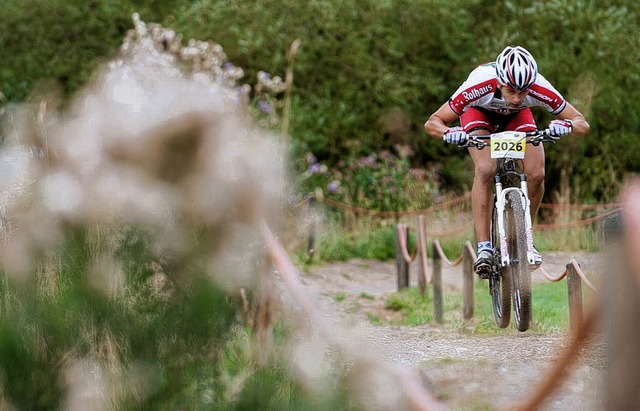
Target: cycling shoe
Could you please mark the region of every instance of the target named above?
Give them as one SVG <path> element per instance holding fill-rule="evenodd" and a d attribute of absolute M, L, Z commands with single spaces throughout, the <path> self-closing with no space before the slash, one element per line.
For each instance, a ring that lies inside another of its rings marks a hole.
<path fill-rule="evenodd" d="M 474 272 L 482 279 L 488 279 L 490 275 L 492 270 L 493 254 L 490 250 L 484 249 L 479 252 L 476 260 L 473 265 Z"/>

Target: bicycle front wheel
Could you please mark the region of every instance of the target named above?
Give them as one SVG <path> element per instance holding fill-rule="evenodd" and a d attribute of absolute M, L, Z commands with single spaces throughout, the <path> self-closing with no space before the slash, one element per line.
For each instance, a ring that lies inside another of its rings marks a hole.
<path fill-rule="evenodd" d="M 501 251 L 499 247 L 498 218 L 498 211 L 494 204 L 491 231 L 491 235 L 492 241 L 496 249 L 494 264 L 494 269 L 489 279 L 489 289 L 492 300 L 494 317 L 497 326 L 501 328 L 505 328 L 510 324 L 511 310 L 511 279 L 510 272 L 505 268 L 501 267 L 500 260 L 500 255 Z"/>
<path fill-rule="evenodd" d="M 505 225 L 507 232 L 507 240 L 509 249 L 510 263 L 508 268 L 512 282 L 512 290 L 513 304 L 516 324 L 518 331 L 526 331 L 529 327 L 531 316 L 531 275 L 527 258 L 525 222 L 524 208 L 521 196 L 519 192 L 513 191 L 506 194 L 507 206 L 505 212 Z"/>

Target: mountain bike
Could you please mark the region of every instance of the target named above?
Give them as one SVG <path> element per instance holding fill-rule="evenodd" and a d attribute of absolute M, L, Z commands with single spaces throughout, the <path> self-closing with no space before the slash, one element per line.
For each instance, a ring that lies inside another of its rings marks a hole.
<path fill-rule="evenodd" d="M 505 131 L 492 134 L 471 136 L 461 147 L 465 148 L 474 147 L 480 150 L 489 146 L 491 151 L 491 158 L 496 159 L 494 203 L 491 225 L 491 238 L 495 251 L 490 272 L 487 274 L 495 321 L 498 327 L 505 328 L 510 324 L 512 300 L 517 330 L 526 331 L 529 327 L 531 316 L 531 270 L 536 268 L 533 247 L 533 235 L 526 176 L 522 164 L 527 144 L 538 145 L 545 142 L 555 143 L 558 137 L 551 136 L 548 129 L 529 132 Z"/>

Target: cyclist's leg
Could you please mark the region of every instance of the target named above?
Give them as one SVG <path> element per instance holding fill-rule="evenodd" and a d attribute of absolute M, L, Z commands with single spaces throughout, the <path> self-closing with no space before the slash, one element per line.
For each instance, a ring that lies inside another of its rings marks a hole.
<path fill-rule="evenodd" d="M 488 148 L 481 150 L 470 148 L 469 151 L 474 163 L 474 176 L 471 194 L 471 198 L 472 208 L 476 238 L 478 244 L 477 257 L 473 265 L 473 269 L 480 277 L 484 279 L 488 278 L 492 270 L 492 263 L 495 250 L 496 244 L 491 244 L 490 227 L 493 208 L 493 193 L 492 188 L 495 171 L 495 162 L 490 157 L 490 151 Z M 488 134 L 488 131 L 477 131 L 477 134 Z"/>
<path fill-rule="evenodd" d="M 490 241 L 490 221 L 493 205 L 493 194 L 492 190 L 493 184 L 493 178 L 495 174 L 495 162 L 490 157 L 490 152 L 488 148 L 481 150 L 472 148 L 468 150 L 474 162 L 474 175 L 471 195 L 471 199 L 476 238 L 477 242 L 483 242 Z M 487 132 L 479 132 L 476 134 L 490 134 Z"/>
<path fill-rule="evenodd" d="M 495 162 L 490 159 L 490 149 L 479 150 L 475 148 L 470 148 L 469 152 L 474 163 L 474 176 L 472 188 L 471 198 L 476 238 L 477 242 L 483 242 L 490 241 L 490 218 L 493 204 L 492 197 L 492 187 L 493 177 L 495 173 Z M 494 129 L 492 121 L 488 114 L 483 111 L 474 108 L 470 108 L 460 116 L 460 122 L 465 131 L 470 134 L 483 135 L 490 134 Z"/>

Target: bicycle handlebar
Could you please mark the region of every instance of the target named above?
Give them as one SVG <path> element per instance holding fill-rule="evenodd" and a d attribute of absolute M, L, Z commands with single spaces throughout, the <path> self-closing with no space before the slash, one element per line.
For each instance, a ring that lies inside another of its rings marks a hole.
<path fill-rule="evenodd" d="M 551 135 L 549 129 L 542 130 L 537 130 L 524 132 L 525 137 L 533 137 L 526 141 L 527 144 L 531 144 L 537 146 L 542 143 L 551 142 L 549 143 L 555 144 L 560 137 Z M 474 147 L 480 150 L 491 144 L 485 140 L 491 139 L 492 134 L 487 135 L 471 135 L 466 142 L 459 145 L 460 148 L 465 148 Z"/>

